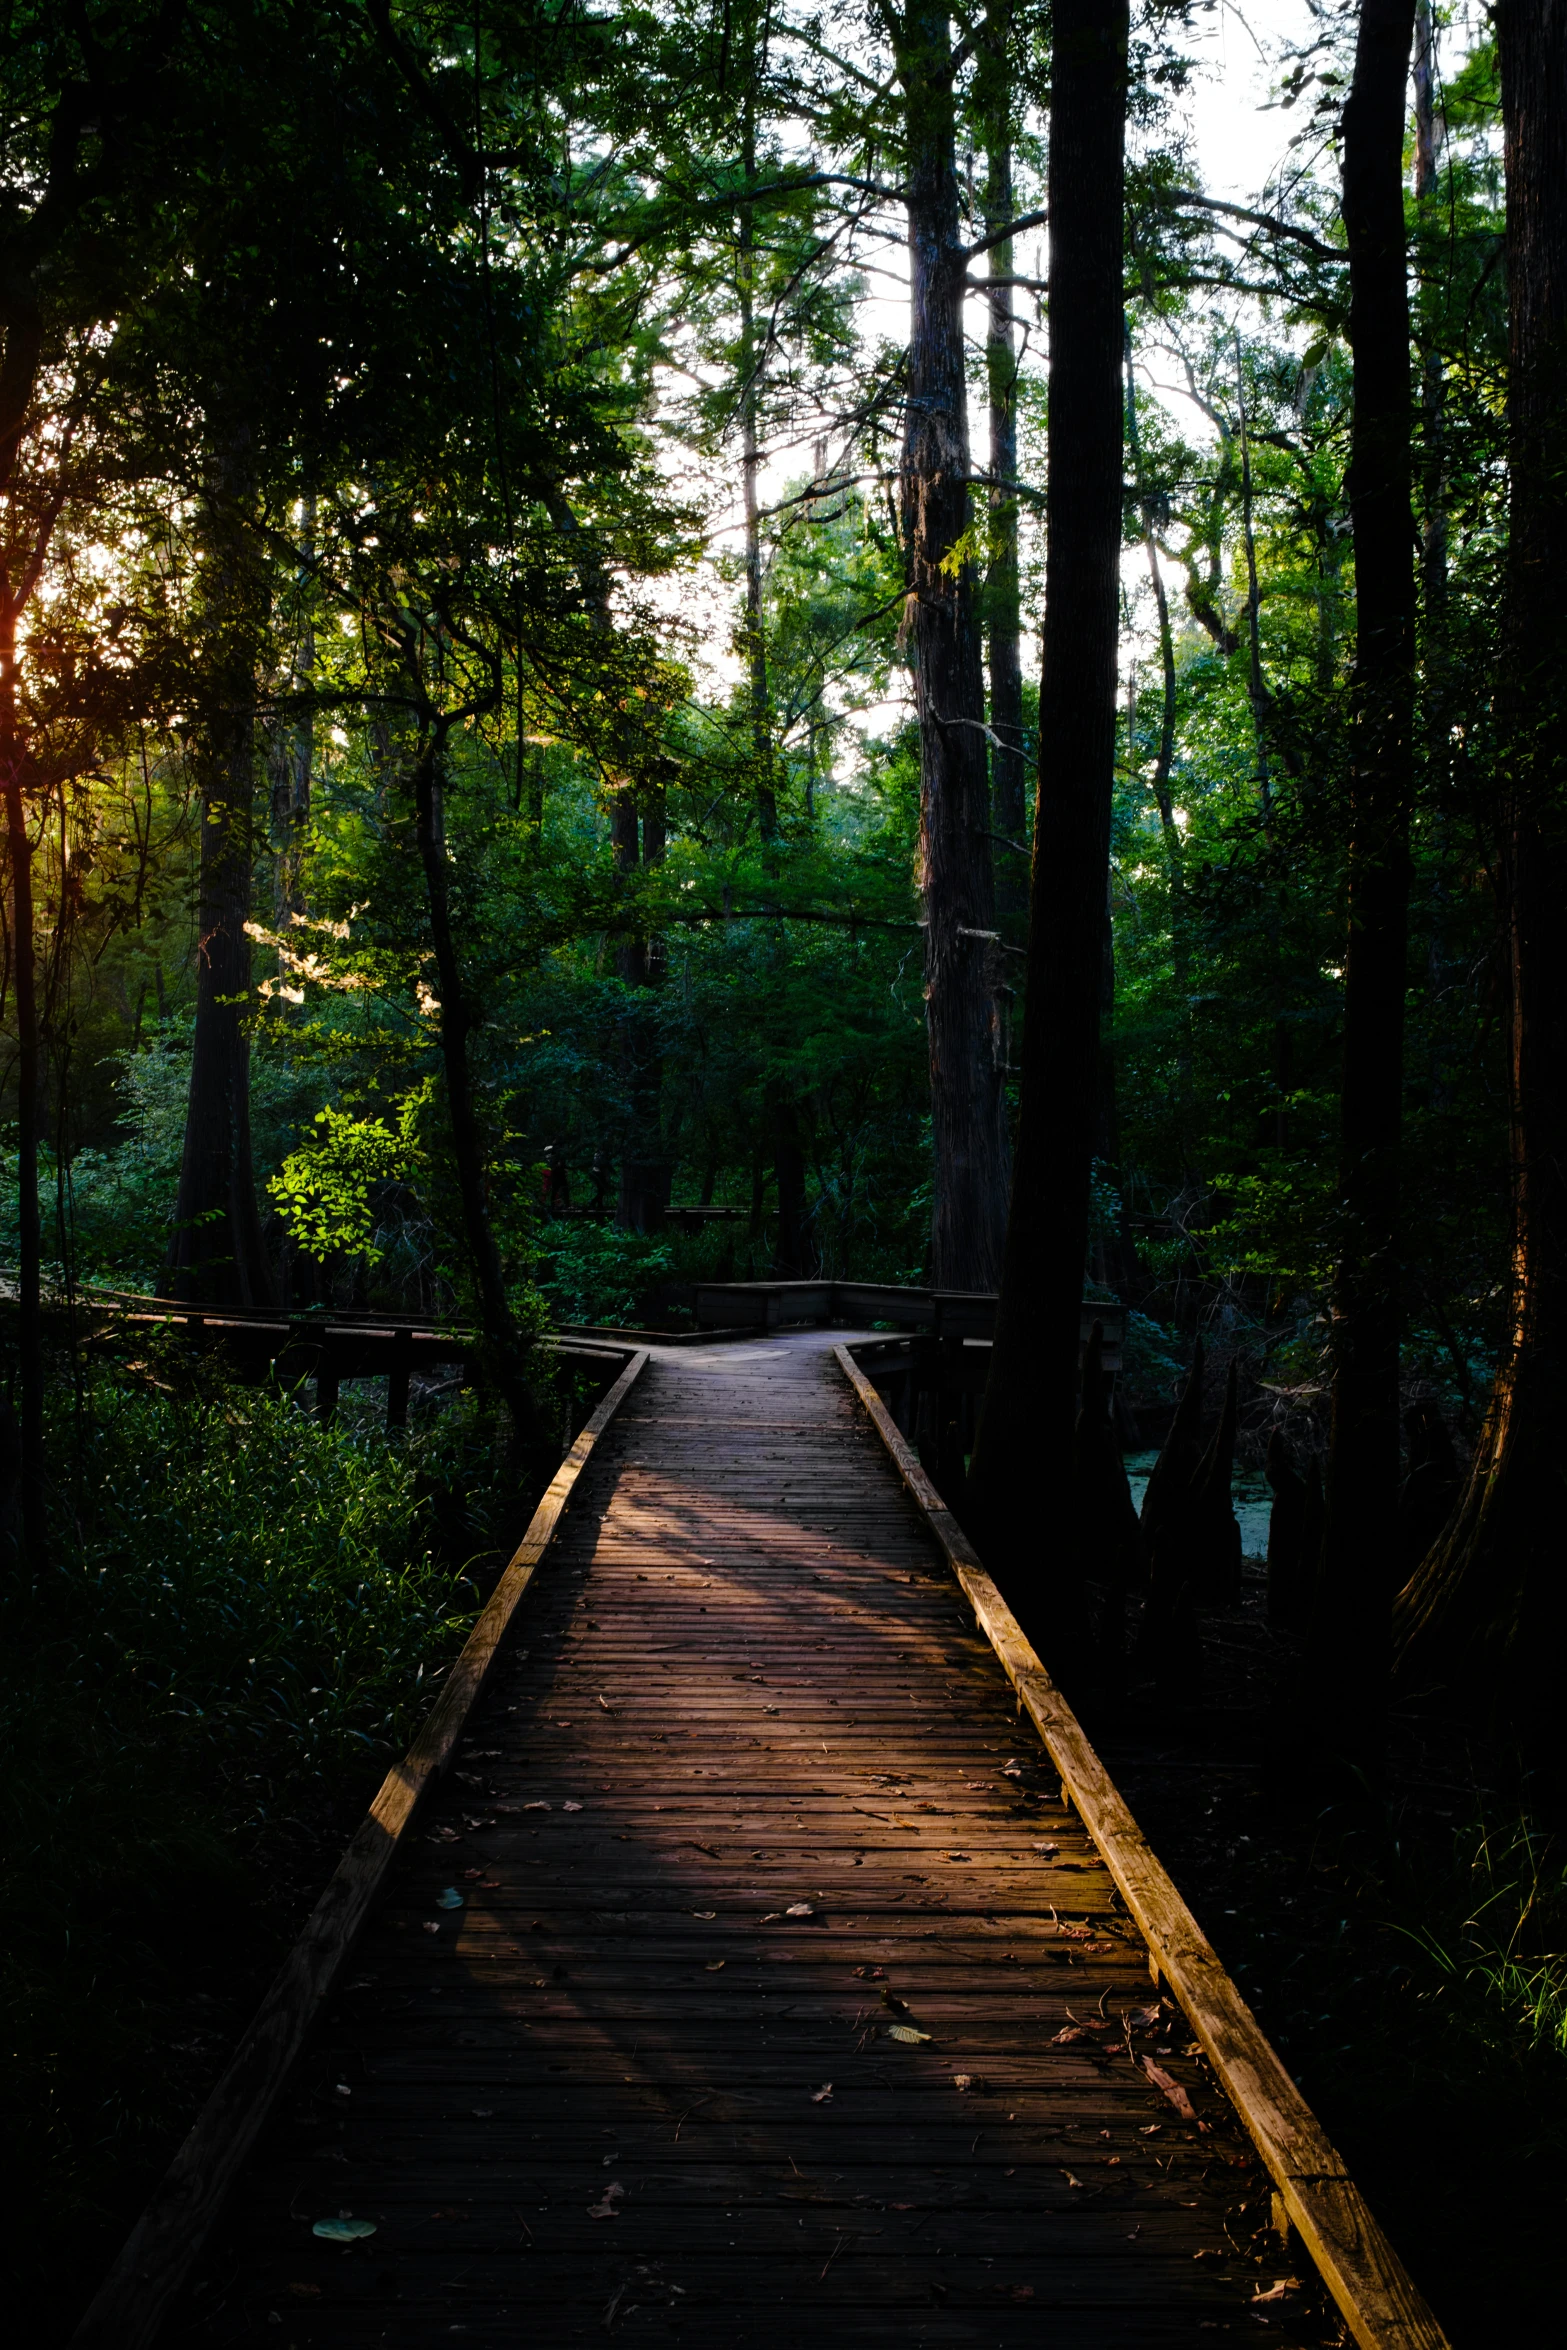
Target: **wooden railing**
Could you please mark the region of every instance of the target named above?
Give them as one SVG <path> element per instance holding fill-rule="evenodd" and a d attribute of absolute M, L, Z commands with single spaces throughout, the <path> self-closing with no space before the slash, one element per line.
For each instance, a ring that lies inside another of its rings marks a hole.
<path fill-rule="evenodd" d="M 793 1281 L 785 1282 L 698 1282 L 693 1285 L 694 1319 L 703 1327 L 776 1329 L 799 1323 L 839 1324 L 863 1329 L 881 1324 L 925 1332 L 941 1340 L 988 1342 L 993 1338 L 997 1301 L 996 1294 L 847 1281 Z M 1126 1312 L 1120 1304 L 1083 1300 L 1081 1336 L 1085 1344 L 1095 1319 L 1103 1324 L 1107 1348 L 1106 1368 L 1117 1368 Z"/>
<path fill-rule="evenodd" d="M 119 1292 L 81 1291 L 70 1302 L 57 1296 L 47 1301 L 48 1318 L 57 1325 L 73 1314 L 77 1341 L 88 1349 L 118 1334 L 171 1337 L 197 1350 L 222 1352 L 243 1381 L 273 1377 L 286 1386 L 313 1379 L 319 1416 L 329 1420 L 335 1413 L 343 1380 L 385 1377 L 387 1381 L 387 1426 L 406 1426 L 412 1374 L 448 1371 L 464 1376 L 479 1347 L 479 1334 L 471 1328 L 441 1325 L 436 1319 L 333 1309 L 280 1310 L 208 1305 Z M 606 1389 L 630 1358 L 630 1348 L 574 1336 L 545 1341 L 558 1358 L 596 1375 L 595 1395 Z"/>

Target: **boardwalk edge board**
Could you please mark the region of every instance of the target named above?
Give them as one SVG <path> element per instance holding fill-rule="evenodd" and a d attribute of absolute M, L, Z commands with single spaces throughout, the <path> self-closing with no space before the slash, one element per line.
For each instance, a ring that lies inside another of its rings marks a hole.
<path fill-rule="evenodd" d="M 833 1350 L 918 1506 L 1061 1777 L 1063 1794 L 1077 1811 L 1149 1948 L 1151 1965 L 1178 2002 L 1273 2180 L 1284 2210 L 1330 2290 L 1360 2350 L 1450 2350 L 1448 2339 L 1173 1882 L 1150 1848 L 1064 1697 L 1057 1690 L 996 1585 L 847 1346 Z"/>
<path fill-rule="evenodd" d="M 70 2340 L 70 2350 L 146 2350 L 202 2251 L 229 2192 L 253 2148 L 380 1892 L 422 1795 L 447 1770 L 510 1626 L 594 1449 L 649 1359 L 646 1349 L 639 1350 L 593 1412 L 563 1460 L 408 1753 L 389 1773 L 310 1918 L 179 2150 Z"/>

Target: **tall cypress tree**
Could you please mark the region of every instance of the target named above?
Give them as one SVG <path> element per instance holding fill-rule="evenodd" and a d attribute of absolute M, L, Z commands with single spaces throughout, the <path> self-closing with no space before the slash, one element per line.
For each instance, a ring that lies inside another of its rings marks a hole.
<path fill-rule="evenodd" d="M 971 1506 L 991 1563 L 1025 1626 L 1037 1631 L 1051 1667 L 1068 1672 L 1082 1649 L 1081 1560 L 1072 1496 L 1080 1317 L 1099 1098 L 1100 1017 L 1116 732 L 1122 506 L 1123 201 L 1129 12 L 1125 0 L 1058 0 L 1054 12 L 1048 200 L 1050 312 L 1047 543 L 1038 783 L 1017 1153 L 992 1364 L 971 1471 Z"/>
<path fill-rule="evenodd" d="M 1411 358 L 1403 163 L 1415 0 L 1362 0 L 1353 83 L 1343 117 L 1343 211 L 1349 255 L 1353 402 L 1348 483 L 1356 574 L 1356 636 L 1350 731 L 1348 901 L 1336 1268 L 1332 1294 L 1333 1379 L 1326 1531 L 1315 1642 L 1317 1718 L 1331 1743 L 1362 1758 L 1373 1750 L 1388 1666 L 1399 1469 L 1399 1179 L 1413 762 L 1416 591 L 1411 430 Z"/>
<path fill-rule="evenodd" d="M 1397 1629 L 1416 1666 L 1456 1668 L 1508 1702 L 1560 1800 L 1559 1669 L 1567 1617 L 1560 1553 L 1567 1498 L 1560 1434 L 1567 1398 L 1567 964 L 1560 942 L 1560 876 L 1567 864 L 1567 622 L 1559 589 L 1560 550 L 1567 537 L 1567 7 L 1563 0 L 1503 0 L 1497 12 L 1507 199 L 1509 326 L 1509 523 L 1497 807 L 1510 990 L 1509 1060 L 1513 1237 L 1507 1335 L 1489 1414 L 1454 1520 L 1400 1597 Z"/>

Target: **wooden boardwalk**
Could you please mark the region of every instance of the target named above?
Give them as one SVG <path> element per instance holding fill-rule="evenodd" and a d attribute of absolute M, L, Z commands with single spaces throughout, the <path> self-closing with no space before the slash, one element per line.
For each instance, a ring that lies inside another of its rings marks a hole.
<path fill-rule="evenodd" d="M 654 1356 L 595 1453 L 452 1775 L 428 1804 L 383 1904 L 167 2335 L 192 2345 L 566 2344 L 610 2335 L 728 2345 L 1050 2345 L 1052 2350 L 1134 2350 L 1219 2330 L 1299 2345 L 1341 2338 L 1307 2296 L 1246 2306 L 1287 2264 L 1254 2265 L 1270 2211 L 1267 2177 L 1149 1982 L 1147 1955 L 898 1477 L 819 1333 Z M 1201 2132 L 1146 2075 L 1145 2053 L 1195 2101 Z M 314 2223 L 349 2218 L 376 2231 L 346 2245 L 313 2234 Z"/>

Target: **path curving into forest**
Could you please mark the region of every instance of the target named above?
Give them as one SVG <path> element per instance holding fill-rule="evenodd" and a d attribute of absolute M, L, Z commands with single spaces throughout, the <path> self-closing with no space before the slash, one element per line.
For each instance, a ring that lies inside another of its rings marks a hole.
<path fill-rule="evenodd" d="M 655 1353 L 589 1464 L 452 1775 L 427 1805 L 350 1973 L 235 2198 L 170 2335 L 191 2344 L 561 2344 L 611 2335 L 729 2345 L 1023 2345 L 1092 2350 L 1192 2341 L 1205 2328 L 1253 2332 L 1269 2186 L 1245 2136 L 1184 2051 L 1187 2027 L 1151 1989 L 1147 1954 L 950 1575 L 830 1352 L 838 1332 Z M 1296 2295 L 1265 2305 L 1270 2339 L 1305 2344 L 1337 2334 Z M 1200 2132 L 1147 2077 L 1145 2054 L 1196 2103 Z M 331 2221 L 374 2225 L 346 2244 L 313 2232 Z"/>

